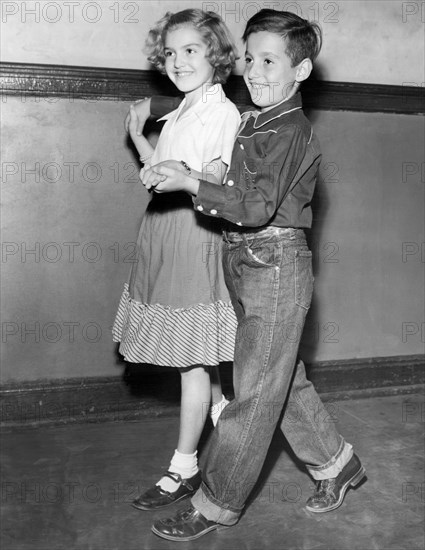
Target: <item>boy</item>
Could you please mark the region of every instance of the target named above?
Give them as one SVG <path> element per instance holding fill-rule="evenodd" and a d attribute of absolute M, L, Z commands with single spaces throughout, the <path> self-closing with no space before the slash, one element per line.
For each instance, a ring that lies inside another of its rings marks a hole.
<path fill-rule="evenodd" d="M 230 526 L 238 521 L 250 490 L 258 479 L 275 429 L 278 423 L 294 452 L 317 483 L 316 491 L 306 504 L 311 512 L 326 512 L 341 506 L 347 487 L 357 485 L 365 476 L 365 471 L 350 445 L 337 432 L 333 423 L 325 423 L 326 411 L 311 383 L 306 379 L 304 364 L 297 356 L 303 326 L 311 300 L 313 281 L 310 252 L 307 246 L 303 229 L 311 226 L 312 217 L 310 204 L 321 159 L 317 140 L 302 110 L 299 84 L 310 76 L 313 61 L 321 48 L 321 33 L 319 27 L 291 13 L 264 9 L 249 19 L 243 38 L 246 44 L 246 66 L 244 78 L 253 102 L 261 111 L 246 111 L 235 145 L 225 185 L 219 186 L 194 178 L 186 162 L 168 161 L 142 170 L 141 177 L 146 188 L 161 192 L 183 190 L 192 194 L 195 209 L 206 215 L 223 218 L 230 223 L 224 234 L 223 266 L 226 280 L 238 319 L 234 366 L 234 382 L 235 398 L 224 410 L 210 440 L 201 486 L 192 498 L 192 506 L 172 517 L 156 521 L 151 529 L 159 536 L 171 540 L 189 541 L 198 538 L 222 525 Z"/>

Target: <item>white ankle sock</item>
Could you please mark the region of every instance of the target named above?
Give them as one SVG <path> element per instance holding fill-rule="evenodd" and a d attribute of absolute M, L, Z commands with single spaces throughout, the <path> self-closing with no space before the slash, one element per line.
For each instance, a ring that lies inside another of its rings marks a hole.
<path fill-rule="evenodd" d="M 192 477 L 198 472 L 197 451 L 191 454 L 183 454 L 176 450 L 173 456 L 168 471 L 179 474 L 183 480 Z M 174 492 L 180 487 L 180 483 L 173 481 L 170 477 L 163 476 L 156 485 L 159 485 L 164 491 Z"/>
<path fill-rule="evenodd" d="M 223 410 L 229 402 L 225 397 L 223 394 L 222 397 L 221 401 L 217 403 L 213 403 L 211 407 L 210 408 L 209 413 L 214 426 L 217 424 L 219 417 L 221 414 Z"/>

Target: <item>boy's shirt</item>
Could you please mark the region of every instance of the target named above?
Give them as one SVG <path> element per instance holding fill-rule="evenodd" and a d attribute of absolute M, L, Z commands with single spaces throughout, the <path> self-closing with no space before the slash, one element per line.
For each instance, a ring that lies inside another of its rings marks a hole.
<path fill-rule="evenodd" d="M 242 123 L 233 148 L 232 159 L 224 184 L 220 186 L 200 179 L 199 191 L 194 200 L 195 209 L 207 215 L 223 218 L 238 226 L 259 227 L 270 225 L 281 227 L 310 228 L 312 221 L 311 200 L 314 192 L 321 156 L 318 141 L 313 132 L 312 127 L 302 110 L 301 94 L 297 94 L 266 112 L 247 110 L 242 115 Z M 175 104 L 176 99 L 154 97 L 151 102 L 152 115 L 164 114 L 164 110 Z"/>

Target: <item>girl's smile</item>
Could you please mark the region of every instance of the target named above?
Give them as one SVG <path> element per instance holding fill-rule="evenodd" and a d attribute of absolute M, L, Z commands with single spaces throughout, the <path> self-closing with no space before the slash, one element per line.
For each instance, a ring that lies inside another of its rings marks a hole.
<path fill-rule="evenodd" d="M 168 76 L 178 89 L 186 94 L 187 101 L 191 103 L 196 101 L 201 97 L 203 85 L 213 82 L 214 69 L 206 57 L 207 53 L 207 45 L 198 31 L 191 26 L 185 25 L 171 31 L 167 32 L 164 49 L 165 61 L 165 69 Z"/>

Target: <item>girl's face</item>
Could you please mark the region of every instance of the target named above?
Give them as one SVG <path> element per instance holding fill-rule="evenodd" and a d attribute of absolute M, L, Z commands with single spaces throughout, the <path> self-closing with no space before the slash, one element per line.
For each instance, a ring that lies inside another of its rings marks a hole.
<path fill-rule="evenodd" d="M 167 74 L 170 79 L 177 87 L 181 91 L 185 93 L 200 97 L 202 93 L 202 85 L 213 82 L 214 69 L 206 57 L 207 51 L 207 46 L 200 34 L 197 30 L 190 26 L 182 26 L 171 31 L 167 32 L 164 46 L 165 64 L 165 69 Z"/>

